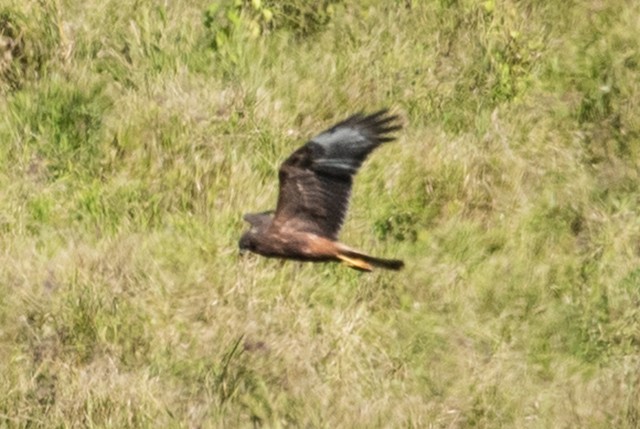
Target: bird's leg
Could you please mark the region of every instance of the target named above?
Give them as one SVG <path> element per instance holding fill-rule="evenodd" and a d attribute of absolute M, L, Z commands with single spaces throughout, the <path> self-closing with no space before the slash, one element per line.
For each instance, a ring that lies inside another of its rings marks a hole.
<path fill-rule="evenodd" d="M 352 268 L 364 271 L 372 271 L 373 267 L 365 261 L 361 259 L 349 257 L 342 254 L 339 254 L 336 256 L 348 266 Z"/>

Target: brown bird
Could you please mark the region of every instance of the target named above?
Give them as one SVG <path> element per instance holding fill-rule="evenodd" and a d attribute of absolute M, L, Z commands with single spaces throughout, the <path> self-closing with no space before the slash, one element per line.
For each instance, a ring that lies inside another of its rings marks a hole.
<path fill-rule="evenodd" d="M 346 214 L 354 175 L 370 153 L 380 145 L 395 139 L 389 134 L 400 129 L 397 115 L 391 115 L 384 109 L 367 116 L 360 113 L 352 116 L 318 135 L 290 155 L 281 166 L 279 172 L 279 195 L 275 212 L 252 213 L 244 215 L 244 220 L 251 224 L 251 228 L 243 234 L 239 242 L 240 252 L 250 251 L 264 256 L 315 262 L 342 261 L 352 268 L 369 272 L 375 267 L 398 270 L 404 266 L 403 261 L 377 258 L 353 249 L 336 240 Z"/>

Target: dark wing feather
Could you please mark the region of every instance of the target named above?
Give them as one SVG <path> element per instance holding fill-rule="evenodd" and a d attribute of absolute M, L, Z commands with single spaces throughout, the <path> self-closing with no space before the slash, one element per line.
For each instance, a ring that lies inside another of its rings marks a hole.
<path fill-rule="evenodd" d="M 253 227 L 262 228 L 269 224 L 272 220 L 274 211 L 264 211 L 266 212 L 254 213 L 248 213 L 243 216 L 243 219 L 247 222 Z"/>
<path fill-rule="evenodd" d="M 279 172 L 280 190 L 273 226 L 277 228 L 287 227 L 296 230 L 310 232 L 335 240 L 346 215 L 353 177 L 369 154 L 381 144 L 394 139 L 389 134 L 402 128 L 396 123 L 398 116 L 390 115 L 386 109 L 370 115 L 357 114 L 339 123 L 315 137 L 293 153 L 282 165 Z"/>

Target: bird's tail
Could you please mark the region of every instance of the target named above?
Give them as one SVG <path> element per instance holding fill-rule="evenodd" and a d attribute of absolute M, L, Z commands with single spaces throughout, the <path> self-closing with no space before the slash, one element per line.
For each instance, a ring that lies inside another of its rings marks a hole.
<path fill-rule="evenodd" d="M 348 248 L 346 246 L 340 250 L 337 256 L 342 261 L 351 268 L 363 271 L 372 271 L 374 266 L 376 267 L 393 270 L 401 270 L 404 266 L 404 262 L 400 260 L 386 259 L 378 258 L 364 254 L 358 251 Z"/>

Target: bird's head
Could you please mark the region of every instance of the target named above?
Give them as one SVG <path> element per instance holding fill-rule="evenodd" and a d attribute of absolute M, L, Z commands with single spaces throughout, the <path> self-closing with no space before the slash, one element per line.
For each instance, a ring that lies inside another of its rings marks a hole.
<path fill-rule="evenodd" d="M 245 232 L 241 237 L 238 244 L 240 250 L 240 254 L 244 254 L 248 251 L 252 252 L 255 251 L 256 246 L 255 239 L 255 231 L 256 233 L 254 226 L 252 228 Z"/>
<path fill-rule="evenodd" d="M 269 211 L 270 212 L 254 213 L 244 215 L 243 219 L 251 225 L 250 229 L 244 233 L 238 243 L 241 254 L 248 252 L 246 251 L 256 252 L 259 240 L 258 235 L 265 229 L 266 229 L 271 222 L 273 217 L 273 212 Z"/>

